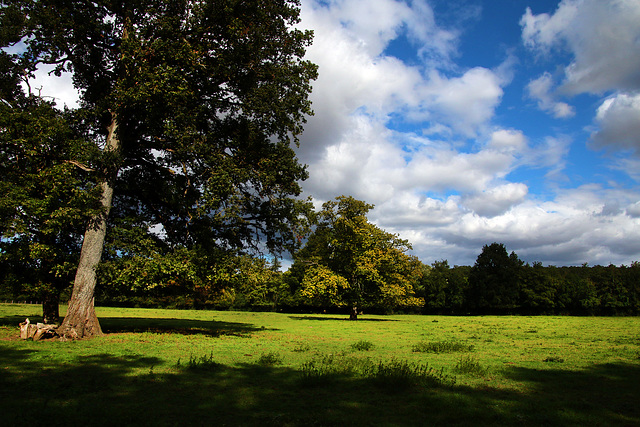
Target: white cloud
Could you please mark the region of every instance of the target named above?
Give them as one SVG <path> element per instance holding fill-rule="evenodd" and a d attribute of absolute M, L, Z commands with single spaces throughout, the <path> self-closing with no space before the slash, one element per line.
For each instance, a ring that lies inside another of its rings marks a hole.
<path fill-rule="evenodd" d="M 526 138 L 521 131 L 501 129 L 492 132 L 488 147 L 489 148 L 500 152 L 517 153 L 521 153 L 525 151 L 527 147 L 527 142 Z"/>
<path fill-rule="evenodd" d="M 325 200 L 331 199 L 339 195 L 351 195 L 371 203 L 378 204 L 387 200 L 393 196 L 398 179 L 396 175 L 402 171 L 405 164 L 402 150 L 387 142 L 385 136 L 390 133 L 383 126 L 369 122 L 366 117 L 353 117 L 353 130 L 344 135 L 344 139 L 327 147 L 322 158 L 309 165 L 310 179 L 304 184 L 305 190 L 317 197 Z"/>
<path fill-rule="evenodd" d="M 521 183 L 509 183 L 488 189 L 478 193 L 463 198 L 463 205 L 470 209 L 479 215 L 485 217 L 494 217 L 505 213 L 515 205 L 523 202 L 528 193 L 528 189 L 526 185 Z"/>
<path fill-rule="evenodd" d="M 314 85 L 312 97 L 316 114 L 310 121 L 302 140 L 301 159 L 309 164 L 310 179 L 303 184 L 306 191 L 318 199 L 327 200 L 341 194 L 348 194 L 376 205 L 369 218 L 387 231 L 398 233 L 413 243 L 415 253 L 426 263 L 445 258 L 459 264 L 472 264 L 484 244 L 498 240 L 532 260 L 556 263 L 604 259 L 614 252 L 603 245 L 606 235 L 614 230 L 613 223 L 634 221 L 632 205 L 637 199 L 622 204 L 627 210 L 606 208 L 605 196 L 599 188 L 585 188 L 563 194 L 553 201 L 537 200 L 524 182 L 508 182 L 507 175 L 524 163 L 531 167 L 548 169 L 547 177 L 560 178 L 567 160 L 571 139 L 563 136 L 548 137 L 531 144 L 520 130 L 495 127 L 491 122 L 502 99 L 504 89 L 512 77 L 515 60 L 511 57 L 495 70 L 476 66 L 452 76 L 450 60 L 455 50 L 455 31 L 440 32 L 426 3 L 414 3 L 428 9 L 421 34 L 442 34 L 442 39 L 425 49 L 435 52 L 426 63 L 411 66 L 384 54 L 385 45 L 404 30 L 409 37 L 418 38 L 417 22 L 405 3 L 385 1 L 369 3 L 373 9 L 358 14 L 358 2 L 352 7 L 345 1 L 337 1 L 313 8 L 304 5 L 303 25 L 315 30 L 315 41 L 307 57 L 320 65 L 320 78 Z M 559 116 L 568 116 L 572 110 L 557 100 L 552 79 L 545 78 L 530 86 L 531 95 L 545 108 Z M 423 134 L 388 129 L 388 121 L 395 115 L 423 125 Z M 468 138 L 475 138 L 474 150 L 465 145 Z M 606 262 L 624 259 L 627 255 L 614 255 Z M 633 228 L 626 226 L 626 233 L 634 237 Z M 424 43 L 431 42 L 423 35 Z"/>
<path fill-rule="evenodd" d="M 490 150 L 484 150 L 477 153 L 461 153 L 451 150 L 423 150 L 422 152 L 415 154 L 402 173 L 402 187 L 407 188 L 418 188 L 427 191 L 445 192 L 451 190 L 466 192 L 482 191 L 497 177 L 502 177 L 508 172 L 513 161 L 513 157 L 508 154 L 494 152 Z"/>
<path fill-rule="evenodd" d="M 401 26 L 405 5 L 398 3 L 396 13 L 386 10 L 397 2 L 379 1 L 378 12 L 372 11 L 358 15 L 345 0 L 321 6 L 313 2 L 304 2 L 302 12 L 302 27 L 315 29 L 314 44 L 307 50 L 307 58 L 320 66 L 319 77 L 313 84 L 312 98 L 315 115 L 305 128 L 304 141 L 299 154 L 303 161 L 310 163 L 318 161 L 325 155 L 327 147 L 339 143 L 356 126 L 360 125 L 356 115 L 365 113 L 373 121 L 384 124 L 388 114 L 398 108 L 400 103 L 415 102 L 415 87 L 422 79 L 417 69 L 406 66 L 396 58 L 380 56 L 389 38 L 395 33 L 393 29 Z M 385 11 L 383 19 L 378 17 L 380 8 Z M 354 31 L 366 27 L 364 35 Z M 371 20 L 367 27 L 365 19 Z M 346 19 L 347 25 L 342 25 Z"/>
<path fill-rule="evenodd" d="M 542 76 L 532 81 L 526 86 L 530 97 L 537 100 L 538 106 L 541 110 L 551 113 L 556 118 L 566 118 L 574 116 L 575 112 L 572 106 L 564 102 L 556 101 L 555 97 L 552 93 L 553 85 L 553 80 L 551 74 L 545 72 Z"/>
<path fill-rule="evenodd" d="M 439 64 L 448 61 L 450 56 L 455 53 L 458 33 L 440 28 L 436 24 L 433 11 L 427 2 L 423 0 L 415 0 L 409 3 L 393 0 L 333 0 L 324 4 L 313 2 L 315 13 L 324 14 L 330 17 L 333 22 L 339 22 L 346 33 L 364 47 L 368 54 L 374 57 L 380 54 L 386 47 L 388 42 L 396 38 L 400 32 L 405 31 L 408 38 L 419 45 L 419 55 L 428 62 L 435 62 Z"/>
<path fill-rule="evenodd" d="M 313 2 L 303 4 L 303 27 L 315 29 L 314 43 L 306 57 L 319 65 L 320 75 L 314 86 L 312 98 L 315 115 L 306 126 L 299 155 L 302 161 L 309 164 L 310 178 L 304 185 L 306 191 L 323 200 L 341 194 L 350 194 L 376 204 L 389 200 L 402 191 L 435 191 L 457 188 L 479 191 L 498 174 L 504 174 L 512 161 L 511 154 L 498 152 L 458 153 L 448 144 L 443 145 L 414 135 L 390 132 L 386 127 L 391 114 L 400 114 L 405 120 L 426 121 L 426 127 L 451 135 L 474 136 L 487 126 L 503 93 L 501 85 L 506 84 L 513 58 L 508 58 L 496 72 L 485 68 L 472 68 L 458 77 L 448 77 L 429 67 L 434 63 L 410 67 L 394 57 L 385 56 L 383 52 L 389 41 L 405 28 L 409 37 L 421 41 L 421 48 L 438 53 L 442 63 L 446 63 L 455 43 L 452 33 L 437 28 L 431 9 L 425 2 L 415 1 L 412 9 L 403 2 L 382 0 L 358 9 L 359 2 L 336 1 L 321 5 Z M 405 144 L 411 144 L 410 152 L 400 148 Z"/>
<path fill-rule="evenodd" d="M 432 71 L 428 81 L 422 89 L 421 96 L 423 100 L 420 107 L 424 114 L 424 118 L 430 118 L 440 121 L 465 137 L 475 137 L 480 129 L 493 117 L 495 109 L 500 102 L 503 92 L 501 85 L 503 82 L 499 75 L 487 68 L 477 67 L 469 70 L 459 77 L 447 78 L 436 71 Z"/>
<path fill-rule="evenodd" d="M 411 13 L 408 5 L 390 0 L 384 0 L 373 2 L 365 0 L 334 0 L 325 5 L 316 5 L 315 14 L 324 15 L 330 18 L 332 22 L 338 22 L 346 33 L 364 47 L 367 53 L 374 56 L 380 53 L 385 47 L 388 42 L 396 37 L 402 23 Z"/>
<path fill-rule="evenodd" d="M 640 201 L 628 206 L 626 209 L 626 213 L 633 218 L 640 218 Z"/>
<path fill-rule="evenodd" d="M 620 94 L 605 100 L 597 110 L 596 121 L 599 126 L 598 130 L 592 133 L 591 138 L 593 143 L 596 148 L 613 148 L 621 150 L 629 150 L 640 154 L 640 93 L 634 95 Z"/>
<path fill-rule="evenodd" d="M 640 3 L 636 0 L 563 0 L 553 15 L 544 14 L 534 15 L 528 7 L 521 20 L 522 34 L 525 45 L 531 48 L 546 52 L 555 47 L 568 49 L 573 56 L 573 60 L 565 69 L 565 78 L 563 89 L 569 94 L 590 93 L 600 93 L 610 90 L 636 90 L 640 88 L 640 51 L 638 44 L 640 37 Z"/>
<path fill-rule="evenodd" d="M 495 241 L 505 243 L 509 251 L 515 251 L 522 258 L 531 262 L 538 261 L 548 264 L 580 264 L 587 261 L 593 264 L 629 263 L 635 259 L 640 251 L 640 234 L 639 219 L 632 216 L 632 211 L 640 215 L 639 202 L 630 202 L 635 195 L 629 193 L 605 191 L 602 187 L 592 185 L 564 191 L 553 201 L 526 200 L 495 216 L 480 216 L 473 212 L 456 211 L 452 205 L 448 211 L 447 222 L 403 226 L 399 224 L 393 230 L 414 243 L 414 250 L 419 252 L 422 261 L 428 263 L 441 259 L 449 259 L 458 264 L 471 265 L 480 252 L 482 245 Z M 607 208 L 612 205 L 630 203 L 626 210 Z M 428 198 L 422 205 L 434 204 Z"/>
<path fill-rule="evenodd" d="M 421 195 L 416 192 L 403 192 L 398 194 L 390 203 L 383 204 L 376 208 L 374 213 L 376 221 L 381 224 L 392 229 L 403 230 L 403 234 L 408 234 L 412 230 L 428 227 L 441 226 L 453 223 L 457 220 L 461 213 L 458 196 L 451 196 L 444 200 L 438 200 Z"/>

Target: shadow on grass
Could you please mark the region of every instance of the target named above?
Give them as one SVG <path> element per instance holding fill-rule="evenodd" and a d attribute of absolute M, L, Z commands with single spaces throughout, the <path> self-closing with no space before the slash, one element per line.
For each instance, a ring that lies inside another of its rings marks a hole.
<path fill-rule="evenodd" d="M 640 425 L 640 408 L 638 404 L 640 385 L 640 365 L 634 364 L 616 363 L 595 365 L 580 371 L 553 369 L 544 370 L 521 368 L 513 368 L 506 373 L 507 378 L 530 385 L 534 391 L 527 396 L 526 403 L 530 406 L 532 411 L 539 411 L 541 421 L 546 421 L 549 413 L 548 423 L 553 423 L 557 420 L 566 420 L 577 425 Z"/>
<path fill-rule="evenodd" d="M 104 333 L 146 332 L 157 333 L 173 333 L 185 335 L 200 335 L 214 337 L 229 335 L 245 337 L 256 331 L 273 330 L 262 327 L 257 327 L 248 323 L 178 319 L 124 317 L 120 318 L 112 317 L 101 317 L 99 321 Z M 19 334 L 19 324 L 28 317 L 32 323 L 42 322 L 42 316 L 24 316 L 8 316 L 0 317 L 0 326 L 16 327 L 16 338 Z"/>
<path fill-rule="evenodd" d="M 162 373 L 153 373 L 162 360 L 134 355 L 117 357 L 106 354 L 79 356 L 64 363 L 53 364 L 39 357 L 40 350 L 36 349 L 19 350 L 0 347 L 0 411 L 4 425 L 155 425 L 287 425 L 296 426 L 319 425 L 335 426 L 356 425 L 521 425 L 640 425 L 640 415 L 635 391 L 639 380 L 640 367 L 636 365 L 599 365 L 583 371 L 574 371 L 513 369 L 506 374 L 523 383 L 529 392 L 460 386 L 452 387 L 414 387 L 395 392 L 369 380 L 343 377 L 309 385 L 294 369 L 253 365 L 229 366 L 214 364 L 192 369 L 165 366 Z"/>
<path fill-rule="evenodd" d="M 259 328 L 247 323 L 197 320 L 185 319 L 149 318 L 145 318 L 125 317 L 121 318 L 109 317 L 100 318 L 100 323 L 104 333 L 141 332 L 164 333 L 174 333 L 186 335 L 201 335 L 214 337 L 218 337 L 224 335 L 247 336 L 256 331 L 267 330 L 262 327 Z"/>
<path fill-rule="evenodd" d="M 290 319 L 299 320 L 328 321 L 326 320 L 339 321 L 351 321 L 347 315 L 344 317 L 332 317 L 310 316 L 289 316 Z M 396 322 L 400 320 L 394 319 L 372 318 L 365 318 L 359 317 L 355 322 Z"/>

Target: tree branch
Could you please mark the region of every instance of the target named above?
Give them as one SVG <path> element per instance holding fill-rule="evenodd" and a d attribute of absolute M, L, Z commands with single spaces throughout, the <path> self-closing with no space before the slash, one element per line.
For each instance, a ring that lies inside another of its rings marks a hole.
<path fill-rule="evenodd" d="M 95 172 L 95 169 L 93 169 L 77 161 L 73 160 L 64 160 L 65 163 L 69 163 L 87 172 Z"/>

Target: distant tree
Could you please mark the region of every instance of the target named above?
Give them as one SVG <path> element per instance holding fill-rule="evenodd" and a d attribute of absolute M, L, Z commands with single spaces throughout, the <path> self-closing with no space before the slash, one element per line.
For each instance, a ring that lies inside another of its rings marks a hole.
<path fill-rule="evenodd" d="M 626 285 L 624 277 L 626 267 L 618 267 L 612 264 L 606 267 L 602 266 L 595 266 L 590 269 L 590 278 L 594 285 L 600 306 L 599 308 L 601 313 L 610 315 L 629 314 L 631 311 L 630 290 Z"/>
<path fill-rule="evenodd" d="M 108 221 L 116 219 L 143 226 L 150 234 L 157 233 L 168 246 L 207 251 L 215 248 L 293 250 L 297 242 L 299 217 L 309 206 L 297 198 L 301 190 L 298 182 L 308 176 L 293 152 L 307 114 L 311 114 L 309 95 L 318 68 L 302 58 L 313 34 L 293 28 L 299 21 L 299 0 L 134 1 L 130 2 L 92 1 L 6 0 L 0 9 L 0 49 L 22 43 L 23 51 L 9 56 L 11 66 L 30 76 L 39 64 L 53 64 L 57 74 L 73 70 L 73 82 L 80 95 L 85 140 L 98 148 L 102 155 L 92 175 L 100 191 L 100 208 L 87 220 L 68 313 L 58 332 L 70 337 L 79 338 L 102 334 L 93 303 L 97 280 L 96 273 L 103 250 Z"/>
<path fill-rule="evenodd" d="M 624 278 L 627 290 L 628 290 L 631 309 L 631 313 L 636 315 L 640 314 L 640 262 L 634 260 L 629 267 L 624 268 Z"/>
<path fill-rule="evenodd" d="M 278 262 L 270 263 L 264 257 L 244 256 L 229 257 L 229 275 L 226 283 L 214 284 L 215 289 L 222 289 L 233 294 L 233 301 L 229 301 L 232 307 L 241 308 L 258 308 L 266 310 L 275 310 L 278 306 L 282 295 L 281 286 L 281 278 L 282 274 L 278 269 Z"/>
<path fill-rule="evenodd" d="M 550 273 L 548 268 L 543 267 L 541 263 L 537 262 L 531 266 L 527 265 L 523 267 L 522 272 L 520 288 L 520 306 L 522 311 L 532 314 L 552 313 L 555 308 L 558 283 Z"/>
<path fill-rule="evenodd" d="M 299 292 L 307 302 L 319 306 L 382 307 L 390 309 L 402 306 L 419 306 L 424 303 L 415 295 L 421 273 L 417 259 L 406 254 L 411 247 L 408 242 L 382 230 L 368 221 L 366 215 L 373 206 L 350 197 L 341 196 L 332 201 L 326 202 L 318 216 L 318 224 L 305 245 L 296 255 L 296 260 L 293 269 L 303 272 Z"/>
<path fill-rule="evenodd" d="M 442 260 L 432 263 L 430 268 L 425 275 L 423 281 L 424 286 L 425 308 L 427 312 L 436 313 L 441 313 L 448 308 L 449 302 L 446 298 L 447 294 L 449 269 L 448 260 Z"/>
<path fill-rule="evenodd" d="M 517 308 L 520 279 L 523 263 L 514 252 L 508 254 L 504 244 L 493 243 L 484 246 L 469 274 L 468 304 L 472 309 L 482 312 L 507 312 Z"/>
<path fill-rule="evenodd" d="M 448 302 L 448 305 L 452 313 L 459 313 L 457 314 L 467 313 L 469 309 L 469 305 L 466 297 L 469 285 L 468 279 L 470 274 L 471 266 L 460 266 L 456 265 L 448 271 L 448 284 L 446 292 L 446 298 Z"/>

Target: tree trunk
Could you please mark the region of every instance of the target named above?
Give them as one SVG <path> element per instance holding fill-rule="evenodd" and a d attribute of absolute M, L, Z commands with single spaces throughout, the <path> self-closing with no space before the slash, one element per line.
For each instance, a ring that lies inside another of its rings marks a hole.
<path fill-rule="evenodd" d="M 86 229 L 82 246 L 79 263 L 76 273 L 72 295 L 69 304 L 67 314 L 58 331 L 58 335 L 71 339 L 79 339 L 103 335 L 94 307 L 94 294 L 97 280 L 96 275 L 96 269 L 101 259 L 106 231 L 106 225 L 109 212 L 112 205 L 113 187 L 118 167 L 113 167 L 111 171 L 106 171 L 104 180 L 100 183 L 102 192 L 101 201 L 102 210 L 91 219 Z M 112 113 L 112 120 L 110 126 L 105 148 L 106 152 L 119 152 L 120 144 L 116 131 L 118 126 L 115 113 Z"/>
<path fill-rule="evenodd" d="M 56 324 L 60 321 L 59 310 L 59 303 L 60 295 L 57 289 L 51 292 L 45 292 L 43 295 L 43 322 L 46 324 Z"/>

